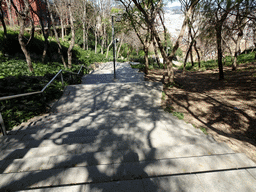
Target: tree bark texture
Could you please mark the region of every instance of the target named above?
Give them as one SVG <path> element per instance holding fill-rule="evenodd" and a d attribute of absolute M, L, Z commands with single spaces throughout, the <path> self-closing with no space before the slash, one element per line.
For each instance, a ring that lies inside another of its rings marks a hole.
<path fill-rule="evenodd" d="M 54 19 L 51 11 L 48 13 L 50 14 L 50 18 L 52 23 L 53 29 L 55 36 L 56 42 L 57 40 L 58 48 L 58 52 L 62 61 L 63 64 L 66 69 L 67 67 L 62 51 L 62 47 L 60 43 L 58 35 L 55 24 L 54 23 Z M 49 0 L 46 0 L 48 8 L 49 6 L 50 8 L 50 5 Z M 54 4 L 54 1 L 53 2 Z"/>
<path fill-rule="evenodd" d="M 219 80 L 223 80 L 224 78 L 223 66 L 222 61 L 222 40 L 221 36 L 222 30 L 222 22 L 218 22 L 220 23 L 217 23 L 216 28 L 216 35 L 217 45 L 218 59 L 219 75 Z"/>
<path fill-rule="evenodd" d="M 117 53 L 117 58 L 119 58 L 120 51 L 122 46 L 124 37 L 124 33 L 122 33 L 122 34 L 119 47 Z"/>
<path fill-rule="evenodd" d="M 68 68 L 72 68 L 72 50 L 74 46 L 75 42 L 75 35 L 74 20 L 72 11 L 71 7 L 72 3 L 71 5 L 71 0 L 68 0 L 69 15 L 70 19 L 71 33 L 72 35 L 69 47 L 67 52 L 68 60 Z"/>
<path fill-rule="evenodd" d="M 195 39 L 194 44 L 194 48 L 196 52 L 198 60 L 198 67 L 201 68 L 201 61 L 200 54 L 198 50 L 196 44 L 197 46 L 197 42 Z"/>
<path fill-rule="evenodd" d="M 0 10 L 1 14 L 0 12 L 0 18 L 4 31 L 4 36 L 7 37 L 7 32 L 6 25 L 4 19 L 4 12 L 2 8 L 2 0 L 0 2 Z"/>
<path fill-rule="evenodd" d="M 20 26 L 20 31 L 18 36 L 18 40 L 22 50 L 25 56 L 27 64 L 28 64 L 29 71 L 32 72 L 33 70 L 33 68 L 30 54 L 26 47 L 26 45 L 23 40 L 24 36 L 26 22 L 29 16 L 29 4 L 28 0 L 24 0 L 24 6 L 23 10 L 21 14 L 17 13 L 19 14 Z"/>
<path fill-rule="evenodd" d="M 8 13 L 9 17 L 9 23 L 11 26 L 12 28 L 14 26 L 14 22 L 12 13 L 11 4 L 10 0 L 6 0 Z"/>
<path fill-rule="evenodd" d="M 155 56 L 157 63 L 157 64 L 160 69 L 161 65 L 160 67 L 160 62 L 158 52 L 156 45 L 156 42 L 154 36 L 153 39 L 153 44 Z"/>

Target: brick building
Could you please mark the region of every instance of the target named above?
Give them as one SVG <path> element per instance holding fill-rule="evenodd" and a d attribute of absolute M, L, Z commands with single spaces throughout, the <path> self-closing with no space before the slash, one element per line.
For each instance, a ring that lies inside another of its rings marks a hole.
<path fill-rule="evenodd" d="M 30 8 L 30 17 L 33 19 L 34 23 L 35 26 L 40 25 L 39 16 L 43 19 L 44 22 L 46 22 L 47 14 L 47 6 L 45 1 L 43 0 L 29 0 Z M 12 23 L 15 25 L 19 24 L 18 23 L 17 13 L 16 12 L 12 4 L 11 6 L 11 3 L 8 9 L 8 3 L 6 2 L 10 0 L 4 0 L 2 4 L 2 9 L 3 7 L 5 21 L 6 25 L 11 25 Z M 19 11 L 23 9 L 24 5 L 24 1 L 22 0 L 13 0 L 13 2 Z M 28 23 L 29 25 L 29 20 Z M 11 13 L 11 17 L 10 15 Z"/>

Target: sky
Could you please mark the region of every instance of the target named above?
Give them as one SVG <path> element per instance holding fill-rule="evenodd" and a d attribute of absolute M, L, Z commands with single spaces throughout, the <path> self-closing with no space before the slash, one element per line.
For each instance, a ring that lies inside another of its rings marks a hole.
<path fill-rule="evenodd" d="M 170 7 L 181 6 L 180 2 L 177 0 L 175 0 L 175 1 L 171 3 L 170 1 L 167 6 L 168 7 Z"/>

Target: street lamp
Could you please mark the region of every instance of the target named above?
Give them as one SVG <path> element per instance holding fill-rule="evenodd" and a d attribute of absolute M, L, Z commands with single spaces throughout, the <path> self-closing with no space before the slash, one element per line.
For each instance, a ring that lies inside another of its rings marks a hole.
<path fill-rule="evenodd" d="M 116 42 L 115 38 L 114 23 L 114 17 L 116 17 L 116 15 L 112 15 L 112 36 L 113 50 L 113 58 L 114 72 L 114 79 L 116 79 L 116 75 L 115 62 L 116 58 L 115 53 Z M 120 16 L 118 16 L 117 15 L 116 22 L 120 22 L 121 20 Z"/>

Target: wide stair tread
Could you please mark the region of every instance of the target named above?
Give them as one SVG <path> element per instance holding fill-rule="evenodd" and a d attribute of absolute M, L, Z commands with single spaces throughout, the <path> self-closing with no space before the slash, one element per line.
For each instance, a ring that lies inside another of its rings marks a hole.
<path fill-rule="evenodd" d="M 149 161 L 128 162 L 113 164 L 105 164 L 93 166 L 86 166 L 67 168 L 60 168 L 37 171 L 31 171 L 16 173 L 6 173 L 0 175 L 0 179 L 4 188 L 13 190 L 17 189 L 39 187 L 45 187 L 57 185 L 64 185 L 75 184 L 105 182 L 128 180 L 166 176 L 185 174 L 194 174 L 217 171 L 234 170 L 243 168 L 244 169 L 251 167 L 256 168 L 255 163 L 248 161 L 248 158 L 243 154 L 226 154 L 222 155 L 217 155 L 193 157 L 182 158 L 164 159 Z M 134 158 L 136 158 L 135 154 Z"/>

